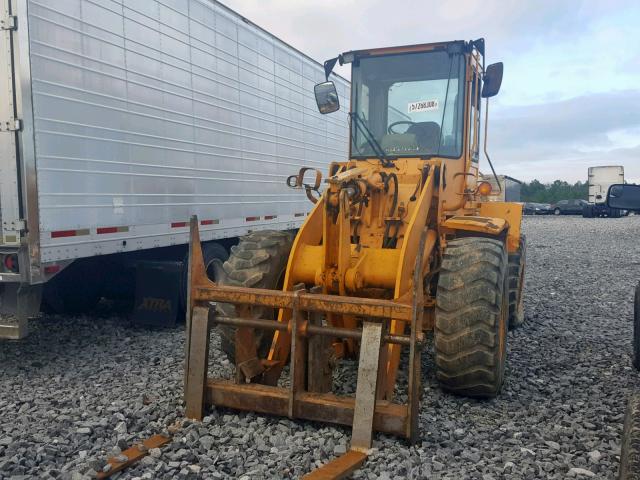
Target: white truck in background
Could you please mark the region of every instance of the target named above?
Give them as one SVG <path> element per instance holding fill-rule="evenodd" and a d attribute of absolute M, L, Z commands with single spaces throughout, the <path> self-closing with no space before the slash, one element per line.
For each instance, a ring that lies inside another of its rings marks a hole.
<path fill-rule="evenodd" d="M 611 208 L 606 203 L 608 190 L 612 184 L 624 184 L 624 166 L 603 166 L 589 167 L 588 172 L 588 204 L 584 205 L 582 214 L 584 218 L 603 217 L 617 218 L 622 215 L 623 211 L 619 209 Z"/>
<path fill-rule="evenodd" d="M 170 276 L 147 275 L 161 291 L 179 291 L 191 215 L 198 215 L 206 262 L 225 256 L 229 247 L 251 231 L 296 229 L 301 225 L 311 205 L 302 191 L 286 188 L 286 178 L 306 166 L 326 170 L 331 162 L 347 156 L 348 123 L 346 109 L 329 116 L 318 113 L 312 86 L 326 79 L 323 66 L 214 0 L 148 0 L 133 2 L 117 0 L 0 0 L 0 312 L 0 338 L 20 338 L 26 334 L 26 318 L 39 312 L 41 303 L 57 313 L 87 310 L 103 296 L 131 296 L 141 284 L 139 266 L 143 262 L 166 262 L 173 270 Z M 341 104 L 348 105 L 349 81 L 333 75 Z M 178 302 L 152 298 L 142 304 L 162 311 Z"/>

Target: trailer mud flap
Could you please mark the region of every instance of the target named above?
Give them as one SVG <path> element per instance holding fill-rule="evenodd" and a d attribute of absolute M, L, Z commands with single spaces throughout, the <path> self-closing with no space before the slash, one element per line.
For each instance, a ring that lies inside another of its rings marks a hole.
<path fill-rule="evenodd" d="M 153 327 L 170 327 L 175 326 L 178 312 L 182 275 L 183 263 L 175 261 L 141 261 L 136 264 L 136 294 L 132 320 L 135 324 Z"/>

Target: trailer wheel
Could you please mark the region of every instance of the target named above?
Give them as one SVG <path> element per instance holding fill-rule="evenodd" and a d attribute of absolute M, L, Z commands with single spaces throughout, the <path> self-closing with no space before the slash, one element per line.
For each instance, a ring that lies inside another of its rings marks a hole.
<path fill-rule="evenodd" d="M 619 480 L 640 480 L 640 396 L 635 395 L 630 398 L 627 407 L 624 422 L 619 473 Z"/>
<path fill-rule="evenodd" d="M 634 313 L 633 336 L 633 364 L 637 370 L 640 370 L 640 282 L 636 287 L 635 291 L 634 304 Z"/>
<path fill-rule="evenodd" d="M 43 289 L 42 308 L 46 313 L 67 314 L 76 314 L 85 313 L 93 309 L 102 297 L 105 278 L 105 263 L 95 258 L 77 260 L 44 285 Z"/>
<path fill-rule="evenodd" d="M 499 392 L 503 384 L 506 352 L 506 337 L 509 307 L 508 296 L 507 254 L 503 242 L 490 238 L 468 237 L 449 241 L 445 250 L 437 288 L 434 341 L 435 349 L 436 376 L 443 388 L 456 394 L 478 397 L 493 397 Z"/>
<path fill-rule="evenodd" d="M 223 262 L 227 260 L 229 255 L 225 248 L 220 244 L 213 241 L 201 243 L 203 258 L 207 275 L 212 281 L 218 281 L 222 267 Z M 183 263 L 182 282 L 182 286 L 180 298 L 183 310 L 186 311 L 187 307 L 188 285 L 188 275 L 189 253 L 187 250 Z"/>
<path fill-rule="evenodd" d="M 509 282 L 509 320 L 508 325 L 510 330 L 517 328 L 523 325 L 525 320 L 524 313 L 523 291 L 524 287 L 526 263 L 526 237 L 523 233 L 520 238 L 518 251 L 508 255 L 509 274 L 508 272 Z"/>
<path fill-rule="evenodd" d="M 285 231 L 258 231 L 241 238 L 239 244 L 231 248 L 231 253 L 228 260 L 223 264 L 224 274 L 220 280 L 221 285 L 241 286 L 255 288 L 277 289 L 281 288 L 293 240 L 293 235 Z M 231 362 L 235 362 L 235 327 L 220 325 L 221 348 Z M 255 330 L 255 335 L 259 358 L 265 358 L 271 345 L 273 333 L 261 330 Z M 278 310 L 255 307 L 252 310 L 252 318 L 275 319 Z M 218 304 L 218 312 L 225 316 L 236 316 L 235 306 L 231 304 Z"/>

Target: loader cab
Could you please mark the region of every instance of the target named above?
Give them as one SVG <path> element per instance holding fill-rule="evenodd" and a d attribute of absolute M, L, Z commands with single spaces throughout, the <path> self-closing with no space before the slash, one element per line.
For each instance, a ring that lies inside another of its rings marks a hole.
<path fill-rule="evenodd" d="M 472 42 L 456 41 L 452 42 L 347 52 L 324 63 L 327 77 L 336 62 L 351 63 L 352 70 L 350 159 L 363 159 L 384 156 L 391 159 L 404 157 L 429 159 L 435 157 L 447 159 L 459 159 L 467 154 L 477 163 L 479 156 L 480 101 L 481 96 L 494 96 L 500 88 L 502 69 L 491 65 L 485 75 L 483 68 L 484 40 Z M 321 112 L 335 111 L 335 104 L 321 103 L 321 98 L 326 98 L 327 82 L 317 85 L 316 94 Z"/>
<path fill-rule="evenodd" d="M 461 157 L 463 148 L 465 57 L 460 53 L 449 54 L 445 49 L 408 53 L 356 56 L 352 66 L 352 94 L 351 117 L 352 121 L 351 158 L 367 158 L 373 155 L 376 142 L 388 157 L 411 157 L 438 156 L 456 158 Z"/>

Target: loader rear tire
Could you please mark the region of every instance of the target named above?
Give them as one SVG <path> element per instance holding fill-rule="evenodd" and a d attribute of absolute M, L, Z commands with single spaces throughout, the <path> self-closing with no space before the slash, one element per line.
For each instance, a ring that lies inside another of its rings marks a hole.
<path fill-rule="evenodd" d="M 456 394 L 474 397 L 493 397 L 498 394 L 503 384 L 506 353 L 506 338 L 509 306 L 508 301 L 508 263 L 506 249 L 501 241 L 489 238 L 467 237 L 450 241 L 445 249 L 437 288 L 434 341 L 435 349 L 436 376 L 443 388 Z"/>
<path fill-rule="evenodd" d="M 251 288 L 280 289 L 282 285 L 287 264 L 294 237 L 292 233 L 285 231 L 267 231 L 253 232 L 241 238 L 238 244 L 232 247 L 229 258 L 223 265 L 224 274 L 218 283 L 223 285 L 238 286 Z M 231 362 L 235 364 L 235 327 L 220 325 L 221 348 Z M 270 347 L 273 333 L 255 329 L 255 335 L 259 358 L 265 358 Z M 276 311 L 267 308 L 253 307 L 252 312 L 252 318 L 275 319 Z M 220 314 L 226 316 L 236 316 L 236 309 L 234 305 L 221 303 L 217 306 Z"/>
<path fill-rule="evenodd" d="M 619 480 L 640 480 L 640 396 L 635 395 L 630 398 L 627 406 L 624 423 L 621 448 L 621 452 L 619 472 Z"/>
<path fill-rule="evenodd" d="M 523 291 L 524 287 L 526 263 L 526 236 L 521 234 L 520 238 L 518 251 L 508 255 L 509 274 L 509 320 L 508 325 L 510 330 L 517 328 L 523 325 L 525 320 L 524 313 Z"/>

